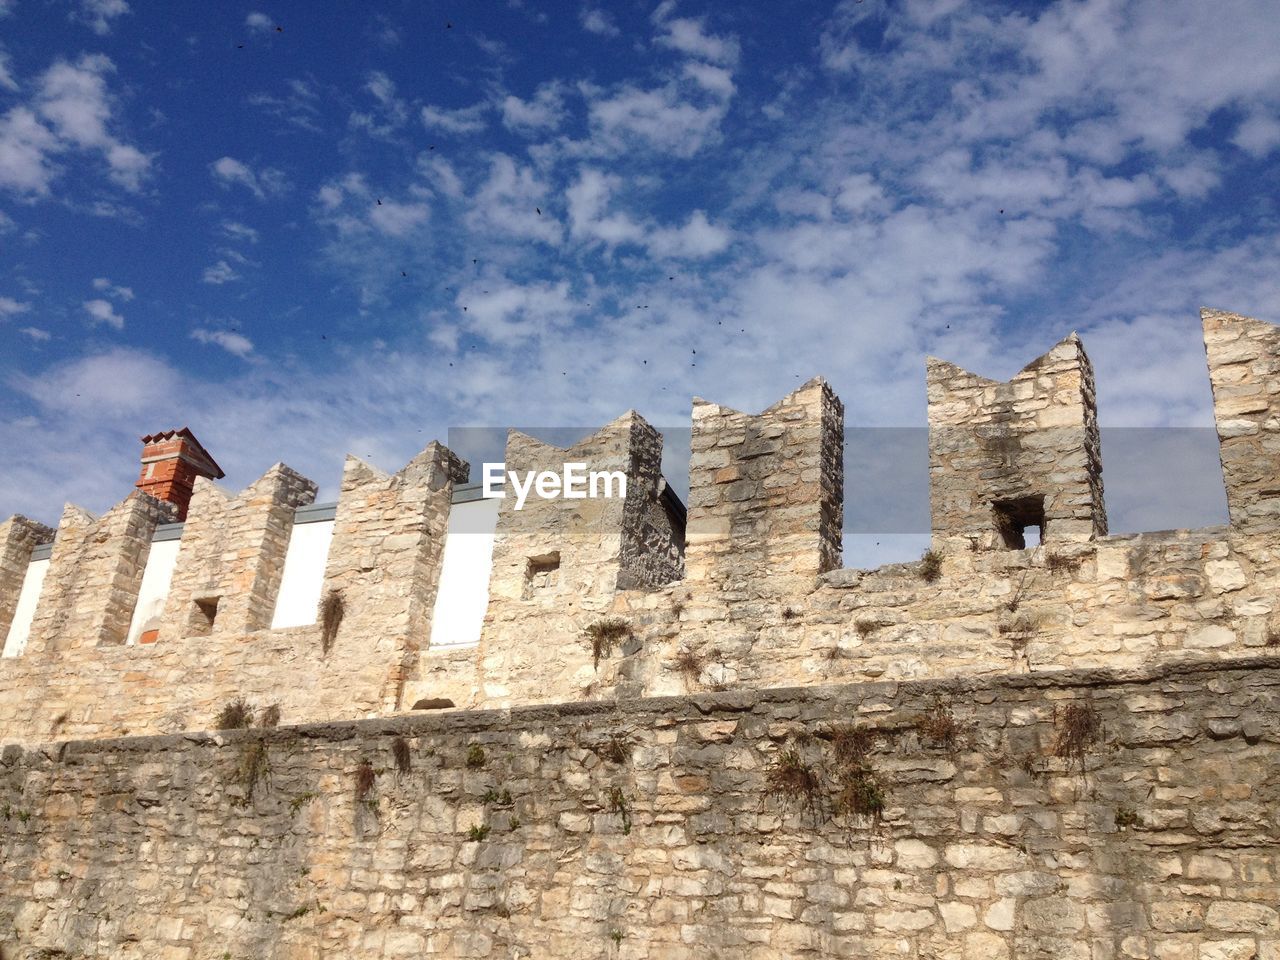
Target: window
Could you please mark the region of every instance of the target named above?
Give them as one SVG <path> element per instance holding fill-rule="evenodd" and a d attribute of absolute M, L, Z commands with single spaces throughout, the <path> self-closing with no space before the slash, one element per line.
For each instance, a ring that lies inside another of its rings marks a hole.
<path fill-rule="evenodd" d="M 194 600 L 188 624 L 187 636 L 206 636 L 212 633 L 217 614 L 220 597 L 207 597 Z"/>
<path fill-rule="evenodd" d="M 559 584 L 560 553 L 556 551 L 548 554 L 530 557 L 527 562 L 523 595 L 525 599 L 530 599 L 540 593 L 552 591 Z"/>
<path fill-rule="evenodd" d="M 1044 496 L 1038 495 L 994 502 L 993 507 L 994 522 L 1006 548 L 1019 550 L 1038 545 L 1043 541 L 1045 531 Z"/>

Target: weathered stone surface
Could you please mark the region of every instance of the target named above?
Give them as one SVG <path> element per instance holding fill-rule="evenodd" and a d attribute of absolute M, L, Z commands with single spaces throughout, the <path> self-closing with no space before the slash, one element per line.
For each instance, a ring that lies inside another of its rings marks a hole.
<path fill-rule="evenodd" d="M 709 957 L 1074 957 L 1254 958 L 1275 955 L 1280 844 L 1269 815 L 1280 801 L 1274 770 L 1280 738 L 1280 666 L 1262 660 L 1187 663 L 1141 673 L 1063 671 L 1051 676 L 736 692 L 715 703 L 690 697 L 430 715 L 263 730 L 66 743 L 60 747 L 5 750 L 0 768 L 0 949 L 7 960 L 81 956 L 371 960 L 392 957 L 492 958 Z M 840 810 L 840 763 L 829 733 L 872 702 L 884 708 L 856 722 L 873 733 L 861 767 L 879 783 L 887 802 L 880 822 Z M 1264 740 L 1195 738 L 1168 748 L 1142 739 L 1137 703 L 1170 702 L 1196 722 L 1230 711 L 1261 718 Z M 947 780 L 922 782 L 901 776 L 944 752 L 915 735 L 919 716 L 945 702 L 961 730 Z M 1107 733 L 1086 746 L 1088 774 L 1069 771 L 1055 748 L 1064 704 L 1090 704 Z M 816 773 L 811 796 L 789 794 L 773 775 L 790 750 Z M 1203 804 L 1207 797 L 1232 827 L 1150 827 Z M 1113 814 L 1123 808 L 1139 811 L 1142 826 L 1116 829 Z M 966 805 L 976 800 L 985 818 L 966 826 Z M 988 816 L 1012 826 L 995 834 L 982 826 Z"/>

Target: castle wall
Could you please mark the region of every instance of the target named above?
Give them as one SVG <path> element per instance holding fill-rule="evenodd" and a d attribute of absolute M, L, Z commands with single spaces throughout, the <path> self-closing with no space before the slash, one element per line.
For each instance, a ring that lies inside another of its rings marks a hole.
<path fill-rule="evenodd" d="M 1092 367 L 1077 336 L 1072 334 L 1006 382 L 994 382 L 932 357 L 927 364 L 928 385 L 931 512 L 935 547 L 946 549 L 950 540 L 973 549 L 1023 548 L 1023 527 L 1038 526 L 1045 542 L 1089 541 L 1108 532 L 1102 489 L 1102 468 Z"/>
<path fill-rule="evenodd" d="M 1280 661 L 1269 658 L 1153 669 L 738 692 L 689 698 L 458 714 L 227 734 L 133 739 L 4 751 L 0 764 L 0 951 L 7 960 L 91 956 L 177 960 L 441 957 L 453 958 L 930 957 L 946 960 L 1129 957 L 1197 960 L 1274 957 L 1280 945 L 1277 747 L 1280 737 Z"/>
<path fill-rule="evenodd" d="M 1273 533 L 1280 528 L 1280 327 L 1224 311 L 1206 309 L 1201 312 L 1229 512 L 1234 527 Z"/>
<path fill-rule="evenodd" d="M 596 684 L 596 661 L 587 629 L 610 620 L 609 612 L 620 589 L 656 589 L 680 576 L 682 567 L 677 534 L 661 506 L 661 436 L 638 415 L 631 411 L 566 450 L 513 431 L 508 436 L 505 467 L 525 478 L 529 471 L 562 472 L 566 463 L 585 463 L 585 473 L 621 473 L 627 477 L 626 496 L 592 496 L 576 499 L 530 495 L 520 509 L 510 484 L 500 504 L 495 533 L 488 605 L 476 659 L 475 693 L 490 704 L 529 702 L 549 695 L 563 699 L 579 699 Z M 628 644 L 626 637 L 617 637 L 617 645 Z"/>
<path fill-rule="evenodd" d="M 686 569 L 689 582 L 740 600 L 795 591 L 796 586 L 840 565 L 843 507 L 842 463 L 844 407 L 826 382 L 815 378 L 755 417 L 698 399 L 694 400 Z"/>

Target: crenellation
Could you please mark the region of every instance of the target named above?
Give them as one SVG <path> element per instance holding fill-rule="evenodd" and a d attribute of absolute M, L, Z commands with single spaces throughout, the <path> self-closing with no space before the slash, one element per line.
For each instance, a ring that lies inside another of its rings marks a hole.
<path fill-rule="evenodd" d="M 341 621 L 331 642 L 366 647 L 368 656 L 394 663 L 381 695 L 386 710 L 399 708 L 405 684 L 415 673 L 418 651 L 428 640 L 453 485 L 466 480 L 469 466 L 446 447 L 434 441 L 400 471 L 390 476 L 352 456 L 346 460 L 321 601 L 341 604 Z"/>
<path fill-rule="evenodd" d="M 1024 530 L 1035 527 L 1045 543 L 1085 542 L 1107 534 L 1107 523 L 1102 484 L 1102 465 L 1092 367 L 1077 335 L 1072 334 L 1005 383 L 974 375 L 950 363 L 930 358 L 927 364 L 930 441 L 930 494 L 935 548 L 967 544 L 973 549 L 1021 549 L 1025 544 Z"/>
<path fill-rule="evenodd" d="M 274 465 L 260 479 L 234 497 L 203 476 L 196 479 L 160 629 L 160 642 L 215 635 L 242 635 L 269 628 L 296 508 L 313 502 L 317 485 L 281 463 Z"/>
<path fill-rule="evenodd" d="M 686 576 L 690 583 L 739 595 L 787 593 L 840 565 L 843 515 L 843 406 L 827 382 L 816 377 L 755 417 L 695 398 L 692 419 L 693 423 Z"/>
<path fill-rule="evenodd" d="M 1228 507 L 1233 527 L 1259 532 L 1280 530 L 1280 340 L 1280 327 L 1226 311 L 1204 308 L 1201 314 Z"/>
<path fill-rule="evenodd" d="M 0 524 L 0 648 L 4 647 L 12 623 L 34 548 L 40 544 L 52 542 L 55 533 L 54 529 L 19 515 L 15 515 Z"/>
<path fill-rule="evenodd" d="M 136 491 L 99 518 L 70 503 L 65 507 L 55 535 L 50 563 L 33 621 L 26 657 L 35 658 L 62 655 L 72 650 L 124 644 L 155 528 L 175 516 L 174 506 Z"/>
<path fill-rule="evenodd" d="M 64 712 L 67 735 L 182 729 L 238 691 L 290 690 L 280 698 L 293 716 L 317 719 L 390 713 L 423 700 L 472 707 L 612 699 L 801 683 L 1038 673 L 1078 666 L 1134 668 L 1179 659 L 1224 658 L 1269 649 L 1280 635 L 1277 551 L 1256 518 L 1224 528 L 1117 536 L 1106 535 L 1093 375 L 1079 338 L 1072 334 L 1005 383 L 935 360 L 928 361 L 934 557 L 858 572 L 838 569 L 843 498 L 843 408 L 829 385 L 815 379 L 756 416 L 701 401 L 694 403 L 688 517 L 661 474 L 662 436 L 633 410 L 566 450 L 512 431 L 505 466 L 523 477 L 540 470 L 559 475 L 570 461 L 627 478 L 626 496 L 575 499 L 531 493 L 520 510 L 513 495 L 480 512 L 497 520 L 460 551 L 489 585 L 467 620 L 432 622 L 453 510 L 471 508 L 452 499 L 468 468 L 436 443 L 392 476 L 350 457 L 325 536 L 328 552 L 302 596 L 320 598 L 313 622 L 269 630 L 295 510 L 315 496 L 310 482 L 279 466 L 237 497 L 199 479 L 166 596 L 163 634 L 117 655 L 101 643 L 64 640 L 55 672 L 37 635 L 68 637 L 66 611 L 89 617 L 64 582 L 85 556 L 93 565 L 119 558 L 119 602 L 100 601 L 101 616 L 119 621 L 138 587 L 122 575 L 146 564 L 146 523 L 110 527 L 73 508 L 63 520 L 28 654 L 0 662 L 0 721 L 17 738 L 40 735 Z M 1244 377 L 1240 365 L 1264 363 L 1266 326 L 1225 320 L 1207 325 L 1219 407 L 1235 417 L 1249 405 L 1225 392 Z M 1041 549 L 1018 549 L 1014 534 L 1043 525 Z M 77 547 L 92 540 L 102 557 Z M 97 639 L 103 628 L 76 627 Z"/>

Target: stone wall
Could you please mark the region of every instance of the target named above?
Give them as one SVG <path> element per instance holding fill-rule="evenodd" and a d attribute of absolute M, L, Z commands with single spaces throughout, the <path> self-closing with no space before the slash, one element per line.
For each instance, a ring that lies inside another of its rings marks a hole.
<path fill-rule="evenodd" d="M 282 464 L 277 464 L 238 496 L 232 497 L 203 476 L 196 479 L 177 560 L 159 631 L 159 640 L 175 641 L 218 634 L 244 635 L 270 626 L 296 508 L 313 503 L 317 485 Z"/>
<path fill-rule="evenodd" d="M 738 692 L 616 705 L 597 703 L 284 729 L 7 748 L 0 763 L 0 956 L 7 960 L 101 956 L 174 960 L 368 958 L 683 958 L 872 957 L 944 960 L 1148 958 L 1155 960 L 1267 960 L 1280 954 L 1280 755 L 1280 659 L 1265 658 L 1149 669 Z"/>
<path fill-rule="evenodd" d="M 1275 325 L 1219 310 L 1206 309 L 1201 312 L 1228 505 L 1233 526 L 1264 532 L 1280 530 L 1280 329 Z"/>
<path fill-rule="evenodd" d="M 629 472 L 627 499 L 530 499 L 519 512 L 509 496 L 499 516 L 489 607 L 478 648 L 426 651 L 452 480 L 462 475 L 455 457 L 436 445 L 392 478 L 353 459 L 348 465 L 326 577 L 325 599 L 341 599 L 342 615 L 331 637 L 318 627 L 182 638 L 182 626 L 153 652 L 111 648 L 102 624 L 127 625 L 126 588 L 140 571 L 154 500 L 132 498 L 92 529 L 73 509 L 58 540 L 36 627 L 61 647 L 50 657 L 34 644 L 20 660 L 0 660 L 0 738 L 12 743 L 59 734 L 74 737 L 174 731 L 207 721 L 220 705 L 242 693 L 279 700 L 299 720 L 343 719 L 392 712 L 427 698 L 475 708 L 835 682 L 1054 671 L 1080 666 L 1146 668 L 1185 658 L 1236 657 L 1280 645 L 1280 550 L 1264 519 L 1268 501 L 1257 484 L 1230 527 L 1136 535 L 1104 536 L 1091 371 L 1074 335 L 1004 385 L 931 365 L 931 433 L 971 438 L 976 447 L 933 443 L 938 534 L 930 560 L 867 571 L 831 569 L 839 550 L 841 406 L 827 384 L 813 380 L 756 417 L 698 401 L 695 411 L 689 546 L 681 578 L 676 525 L 662 508 L 659 435 L 632 412 L 566 451 L 514 433 L 506 456 L 511 470 L 558 469 L 569 460 Z M 991 512 L 994 500 L 1044 494 L 1045 541 L 1019 550 L 1005 542 Z M 1218 357 L 1213 368 L 1233 381 L 1280 361 L 1280 342 L 1249 334 L 1249 361 Z M 1235 427 L 1221 420 L 1229 484 L 1244 492 Z M 1212 359 L 1215 339 L 1258 323 L 1205 314 Z M 1242 413 L 1219 388 L 1219 418 Z M 1268 419 L 1245 440 L 1264 443 Z M 196 551 L 215 565 L 241 561 Z M 283 558 L 283 537 L 275 536 L 272 556 Z"/>
<path fill-rule="evenodd" d="M 226 704 L 243 697 L 260 709 L 275 704 L 296 722 L 373 716 L 399 708 L 404 685 L 417 664 L 419 645 L 427 635 L 453 481 L 466 469 L 449 451 L 435 443 L 392 478 L 354 460 L 348 464 L 325 576 L 328 592 L 341 595 L 343 612 L 330 636 L 321 616 L 313 626 L 268 630 L 295 508 L 313 499 L 315 486 L 281 464 L 235 498 L 199 480 L 156 644 L 125 646 L 123 642 L 154 526 L 164 512 L 159 501 L 137 492 L 97 522 L 69 506 L 58 536 L 34 625 L 32 643 L 21 658 L 0 660 L 0 741 L 8 743 L 58 737 L 102 737 L 208 728 Z M 117 640 L 90 645 L 108 614 Z M 194 615 L 211 612 L 204 625 Z M 51 636 L 59 645 L 36 644 Z"/>
<path fill-rule="evenodd" d="M 686 566 L 689 578 L 727 600 L 793 592 L 797 582 L 811 582 L 816 575 L 840 566 L 843 511 L 843 406 L 826 382 L 816 377 L 755 417 L 694 398 Z"/>
<path fill-rule="evenodd" d="M 1102 485 L 1102 467 L 1092 368 L 1078 337 L 1072 334 L 1005 383 L 992 381 L 931 357 L 927 365 L 928 384 L 931 511 L 935 545 L 939 548 L 1022 549 L 1024 527 L 1039 526 L 1045 542 L 1085 542 L 1108 532 Z"/>
<path fill-rule="evenodd" d="M 496 527 L 489 600 L 470 688 L 456 692 L 455 703 L 472 703 L 479 696 L 492 705 L 541 701 L 550 691 L 552 699 L 577 699 L 589 695 L 596 682 L 592 648 L 585 630 L 606 620 L 620 589 L 653 589 L 678 578 L 682 570 L 678 536 L 661 504 L 661 435 L 632 410 L 568 449 L 547 444 L 513 430 L 509 435 L 505 457 L 506 469 L 525 476 L 528 471 L 562 472 L 565 462 L 586 463 L 586 472 L 619 472 L 627 476 L 627 497 L 543 498 L 531 493 L 521 509 L 509 485 L 501 504 Z M 439 692 L 421 687 L 421 695 Z"/>
<path fill-rule="evenodd" d="M 29 662 L 65 656 L 71 651 L 124 644 L 156 526 L 173 518 L 174 506 L 136 491 L 99 518 L 69 503 L 64 510 L 53 545 L 50 564 L 32 623 L 29 643 L 24 658 Z"/>
<path fill-rule="evenodd" d="M 0 648 L 10 628 L 34 547 L 52 540 L 55 532 L 50 528 L 21 516 L 14 516 L 0 524 Z"/>

